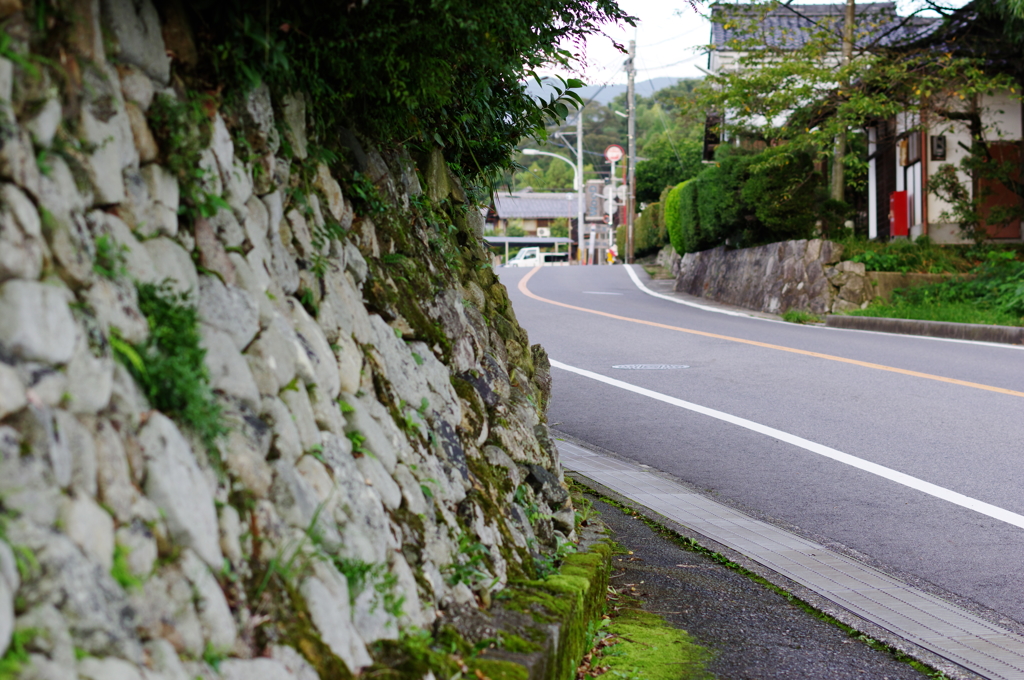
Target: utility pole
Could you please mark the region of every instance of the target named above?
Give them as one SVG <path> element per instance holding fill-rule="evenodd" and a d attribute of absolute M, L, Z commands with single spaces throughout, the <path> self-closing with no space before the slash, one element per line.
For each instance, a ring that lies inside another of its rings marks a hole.
<path fill-rule="evenodd" d="M 582 264 L 584 260 L 584 170 L 583 143 L 583 106 L 578 109 L 577 116 L 577 150 L 576 154 L 577 166 L 577 178 L 578 204 L 577 217 L 578 221 L 577 225 L 578 229 L 578 263 Z"/>
<path fill-rule="evenodd" d="M 845 184 L 844 161 L 847 143 L 847 133 L 845 128 L 836 135 L 832 174 L 831 197 L 836 200 L 843 201 L 845 196 Z M 847 0 L 843 27 L 842 58 L 842 64 L 844 68 L 849 66 L 852 60 L 856 0 Z M 848 88 L 850 83 L 844 79 L 842 86 Z"/>
<path fill-rule="evenodd" d="M 634 258 L 634 234 L 636 177 L 635 173 L 636 159 L 636 129 L 635 90 L 635 59 L 636 43 L 634 39 L 629 42 L 629 56 L 625 64 L 628 76 L 628 90 L 627 94 L 628 112 L 628 152 L 629 160 L 628 164 L 627 195 L 627 251 L 625 255 L 625 262 L 632 265 Z"/>

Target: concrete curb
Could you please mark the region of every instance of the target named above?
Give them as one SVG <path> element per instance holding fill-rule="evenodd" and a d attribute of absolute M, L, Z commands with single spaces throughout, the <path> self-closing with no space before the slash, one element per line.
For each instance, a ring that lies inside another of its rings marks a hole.
<path fill-rule="evenodd" d="M 954 339 L 1009 344 L 1024 344 L 1024 327 L 1016 327 L 888 318 L 859 316 L 835 315 L 827 315 L 825 325 L 829 327 Z"/>
<path fill-rule="evenodd" d="M 652 468 L 615 456 L 610 456 L 566 440 L 556 441 L 563 466 L 569 475 L 582 478 L 584 485 L 628 499 L 626 505 L 639 506 L 644 515 L 672 529 L 675 524 L 698 536 L 698 544 L 719 544 L 742 557 L 735 562 L 843 623 L 928 664 L 952 678 L 982 677 L 991 680 L 1007 680 L 1024 678 L 1024 637 L 959 605 L 929 593 L 854 558 L 829 549 L 824 544 L 800 536 L 784 528 L 762 521 L 695 491 Z M 803 593 L 808 590 L 814 595 L 808 600 Z M 866 632 L 881 630 L 881 635 Z"/>

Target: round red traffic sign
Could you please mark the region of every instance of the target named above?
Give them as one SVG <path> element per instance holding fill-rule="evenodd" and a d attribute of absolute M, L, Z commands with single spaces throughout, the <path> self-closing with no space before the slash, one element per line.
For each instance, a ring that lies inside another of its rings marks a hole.
<path fill-rule="evenodd" d="M 625 154 L 623 147 L 616 145 L 611 145 L 606 148 L 604 154 L 606 159 L 610 162 L 616 162 L 622 159 Z"/>

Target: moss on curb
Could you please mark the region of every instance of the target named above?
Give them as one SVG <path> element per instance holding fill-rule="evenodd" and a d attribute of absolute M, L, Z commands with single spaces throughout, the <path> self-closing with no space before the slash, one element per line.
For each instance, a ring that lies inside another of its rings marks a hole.
<path fill-rule="evenodd" d="M 888 654 L 896 660 L 907 664 L 924 675 L 935 680 L 946 680 L 947 676 L 942 671 L 912 657 L 901 650 L 885 642 L 872 638 L 775 584 L 756 573 L 731 560 L 724 555 L 704 547 L 693 538 L 685 536 L 646 515 L 643 511 L 621 500 L 607 496 L 603 493 L 588 486 L 578 478 L 573 477 L 574 482 L 585 488 L 599 500 L 619 509 L 625 514 L 642 522 L 660 536 L 671 541 L 683 549 L 700 554 L 735 572 L 740 574 L 783 597 L 786 601 L 819 620 L 839 628 L 849 637 L 862 643 L 874 650 Z"/>
<path fill-rule="evenodd" d="M 545 677 L 549 680 L 567 680 L 575 677 L 576 668 L 589 647 L 592 623 L 600 620 L 604 612 L 611 565 L 612 547 L 604 541 L 592 545 L 587 552 L 567 556 L 558 572 L 544 579 L 511 583 L 497 598 L 505 608 L 529 614 L 539 623 L 559 625 L 557 649 L 550 649 Z"/>
<path fill-rule="evenodd" d="M 467 666 L 471 671 L 480 673 L 491 680 L 529 680 L 529 671 L 523 666 L 514 662 L 482 658 L 478 658 L 467 661 Z"/>
<path fill-rule="evenodd" d="M 544 579 L 515 581 L 498 594 L 492 612 L 495 621 L 501 621 L 501 610 L 520 612 L 532 615 L 533 623 L 514 632 L 501 630 L 498 639 L 466 640 L 471 636 L 447 624 L 440 624 L 432 633 L 424 630 L 404 630 L 399 640 L 380 640 L 370 647 L 376 663 L 364 672 L 376 678 L 395 680 L 419 680 L 430 670 L 438 677 L 488 678 L 492 680 L 528 680 L 541 668 L 544 680 L 572 680 L 580 662 L 592 642 L 592 635 L 604 612 L 611 565 L 612 546 L 601 540 L 586 551 L 565 557 L 559 571 Z"/>

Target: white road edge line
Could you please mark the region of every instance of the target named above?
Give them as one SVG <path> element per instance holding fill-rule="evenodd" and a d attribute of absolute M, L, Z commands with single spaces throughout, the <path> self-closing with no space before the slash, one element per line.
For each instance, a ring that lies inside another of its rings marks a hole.
<path fill-rule="evenodd" d="M 622 389 L 756 432 L 864 471 L 1020 528 L 1024 528 L 1024 516 L 961 494 L 889 468 L 762 424 L 673 397 L 551 359 L 551 366 Z"/>
<path fill-rule="evenodd" d="M 654 297 L 701 310 L 733 316 L 743 317 L 775 322 L 777 320 L 771 319 L 764 319 L 751 314 L 707 306 L 683 300 L 655 292 L 646 287 L 636 274 L 632 265 L 625 265 L 625 269 L 635 285 L 643 292 Z"/>
<path fill-rule="evenodd" d="M 764 318 L 749 313 L 733 311 L 695 303 L 655 292 L 646 287 L 634 271 L 634 265 L 625 265 L 626 270 L 633 283 L 643 292 L 654 297 L 705 311 L 727 315 L 747 318 L 772 323 L 788 323 L 781 320 Z M 943 342 L 978 345 L 1019 350 L 1024 350 L 1024 345 L 1009 345 L 1011 344 L 948 338 L 941 338 L 928 336 L 896 334 L 901 337 Z M 877 331 L 819 326 L 807 326 L 807 328 L 816 328 L 828 331 L 867 333 L 878 335 L 892 336 L 895 334 Z"/>

